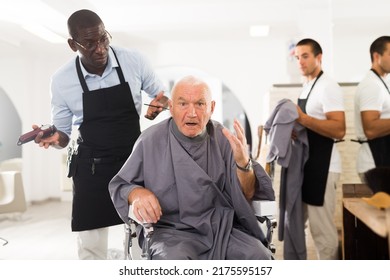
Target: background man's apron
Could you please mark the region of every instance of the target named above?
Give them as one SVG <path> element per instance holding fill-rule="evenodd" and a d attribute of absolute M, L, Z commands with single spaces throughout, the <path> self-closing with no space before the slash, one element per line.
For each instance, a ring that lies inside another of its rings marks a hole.
<path fill-rule="evenodd" d="M 386 136 L 379 137 L 374 139 L 368 140 L 367 141 L 371 150 L 375 164 L 376 167 L 390 166 L 390 135 L 386 135 Z M 389 88 L 388 88 L 386 84 L 378 73 L 373 69 L 371 69 L 378 77 L 382 82 L 386 88 L 389 94 L 390 94 Z"/>
<path fill-rule="evenodd" d="M 319 206 L 323 205 L 328 174 L 334 140 L 323 136 L 307 128 L 307 132 L 309 147 L 309 157 L 304 167 L 304 175 L 302 187 L 302 198 L 305 203 L 312 205 Z M 298 98 L 298 105 L 305 114 L 306 112 L 306 104 L 314 86 L 323 73 L 321 70 L 312 86 L 305 100 L 304 99 Z"/>
<path fill-rule="evenodd" d="M 72 226 L 72 231 L 78 231 L 89 230 L 123 223 L 114 207 L 108 191 L 108 183 L 119 170 L 131 152 L 134 144 L 140 133 L 139 116 L 136 110 L 129 85 L 125 80 L 118 60 L 115 54 L 118 65 L 116 69 L 120 80 L 120 84 L 107 88 L 89 91 L 80 68 L 79 58 L 76 59 L 76 66 L 80 82 L 83 89 L 83 122 L 79 129 L 77 168 L 73 177 L 74 186 L 73 193 Z"/>

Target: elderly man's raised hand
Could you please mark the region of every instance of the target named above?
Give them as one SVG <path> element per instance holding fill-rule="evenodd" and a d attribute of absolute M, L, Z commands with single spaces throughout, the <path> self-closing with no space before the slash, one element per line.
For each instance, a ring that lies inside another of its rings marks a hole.
<path fill-rule="evenodd" d="M 228 129 L 224 128 L 223 129 L 222 131 L 225 136 L 228 140 L 230 144 L 233 151 L 233 155 L 236 162 L 239 166 L 246 166 L 248 162 L 250 157 L 249 157 L 247 141 L 245 134 L 244 128 L 241 125 L 238 120 L 234 120 L 233 126 L 236 134 L 232 134 Z"/>

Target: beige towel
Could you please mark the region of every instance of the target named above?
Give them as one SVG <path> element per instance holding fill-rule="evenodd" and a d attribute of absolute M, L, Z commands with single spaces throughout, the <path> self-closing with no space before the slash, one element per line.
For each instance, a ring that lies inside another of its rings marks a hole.
<path fill-rule="evenodd" d="M 364 197 L 362 199 L 369 204 L 373 206 L 378 208 L 383 209 L 390 207 L 390 195 L 384 192 L 377 192 L 371 197 L 370 198 Z"/>

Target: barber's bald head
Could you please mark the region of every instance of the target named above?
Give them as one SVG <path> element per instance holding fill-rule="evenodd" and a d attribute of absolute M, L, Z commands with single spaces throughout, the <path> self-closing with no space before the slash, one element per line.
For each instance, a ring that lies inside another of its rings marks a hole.
<path fill-rule="evenodd" d="M 208 85 L 202 79 L 192 76 L 186 76 L 178 81 L 174 86 L 171 93 L 170 110 L 172 116 L 180 131 L 187 137 L 195 137 L 201 134 L 206 128 L 207 123 L 210 119 L 215 107 L 215 101 L 212 100 L 211 91 Z"/>
<path fill-rule="evenodd" d="M 84 29 L 98 26 L 102 23 L 104 25 L 100 17 L 94 12 L 86 9 L 82 9 L 75 12 L 68 18 L 68 23 L 67 21 L 69 35 L 73 38 L 77 38 L 78 36 L 78 32 L 80 29 Z"/>

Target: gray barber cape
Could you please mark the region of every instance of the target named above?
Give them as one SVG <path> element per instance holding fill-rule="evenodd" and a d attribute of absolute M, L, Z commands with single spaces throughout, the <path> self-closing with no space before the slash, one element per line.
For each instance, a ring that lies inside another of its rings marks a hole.
<path fill-rule="evenodd" d="M 130 156 L 120 171 L 110 182 L 109 189 L 114 204 L 119 214 L 126 223 L 128 219 L 128 193 L 137 186 L 143 186 L 153 192 L 157 197 L 162 208 L 162 217 L 154 226 L 155 231 L 152 237 L 150 246 L 152 259 L 248 259 L 252 258 L 271 259 L 273 254 L 261 243 L 265 240 L 251 207 L 244 197 L 236 172 L 236 167 L 231 148 L 229 142 L 222 133 L 222 125 L 214 121 L 210 121 L 207 126 L 207 133 L 195 138 L 188 138 L 181 134 L 174 123 L 173 119 L 169 118 L 145 130 L 138 139 Z M 254 163 L 254 168 L 257 180 L 254 199 L 276 200 L 270 178 L 258 163 Z"/>
<path fill-rule="evenodd" d="M 278 102 L 264 126 L 264 129 L 269 137 L 270 141 L 270 146 L 266 161 L 271 162 L 275 160 L 281 167 L 280 189 L 279 200 L 279 214 L 278 239 L 283 242 L 283 253 L 284 259 L 297 260 L 307 258 L 304 228 L 304 218 L 302 196 L 302 187 L 304 166 L 309 156 L 309 149 L 306 129 L 295 121 L 298 117 L 297 107 L 290 99 L 283 99 Z M 291 135 L 294 129 L 297 139 L 292 140 Z"/>

